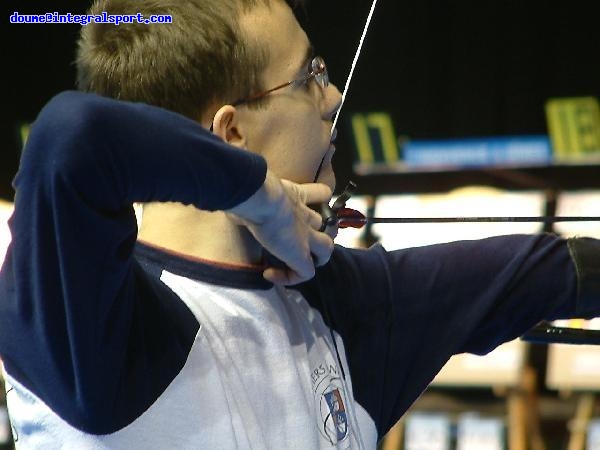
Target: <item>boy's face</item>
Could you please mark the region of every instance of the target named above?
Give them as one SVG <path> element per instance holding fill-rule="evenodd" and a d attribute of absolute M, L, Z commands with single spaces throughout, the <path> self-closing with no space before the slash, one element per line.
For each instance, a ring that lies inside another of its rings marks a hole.
<path fill-rule="evenodd" d="M 306 86 L 290 86 L 271 93 L 265 107 L 257 110 L 241 105 L 237 107 L 240 111 L 240 126 L 246 137 L 246 147 L 263 155 L 267 161 L 270 169 L 280 177 L 297 182 L 312 182 L 323 159 L 318 181 L 328 184 L 332 189 L 336 183 L 331 161 L 335 148 L 331 142 L 332 120 L 341 103 L 341 94 L 332 83 L 324 90 L 312 78 Z M 274 1 L 270 7 L 257 7 L 241 17 L 241 25 L 249 37 L 268 50 L 268 62 L 262 74 L 263 86 L 267 89 L 301 77 L 306 74 L 313 56 L 308 38 L 296 20 L 290 8 L 283 1 Z"/>

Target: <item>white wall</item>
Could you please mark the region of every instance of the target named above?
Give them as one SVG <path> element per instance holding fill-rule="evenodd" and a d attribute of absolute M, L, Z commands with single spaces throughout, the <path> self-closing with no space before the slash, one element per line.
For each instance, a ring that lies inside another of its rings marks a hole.
<path fill-rule="evenodd" d="M 5 254 L 11 238 L 7 222 L 9 218 L 12 213 L 13 205 L 0 199 L 0 266 L 4 260 Z"/>

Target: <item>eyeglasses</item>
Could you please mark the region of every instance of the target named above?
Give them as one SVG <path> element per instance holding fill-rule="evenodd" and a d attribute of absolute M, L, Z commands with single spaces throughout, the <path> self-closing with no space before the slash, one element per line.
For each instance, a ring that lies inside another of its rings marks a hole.
<path fill-rule="evenodd" d="M 329 86 L 329 78 L 326 66 L 323 58 L 319 56 L 315 56 L 310 63 L 310 73 L 309 73 L 302 77 L 277 86 L 268 90 L 262 91 L 236 101 L 231 105 L 236 106 L 258 100 L 270 94 L 275 91 L 291 86 L 300 86 L 306 83 L 313 77 L 321 89 L 324 90 Z"/>

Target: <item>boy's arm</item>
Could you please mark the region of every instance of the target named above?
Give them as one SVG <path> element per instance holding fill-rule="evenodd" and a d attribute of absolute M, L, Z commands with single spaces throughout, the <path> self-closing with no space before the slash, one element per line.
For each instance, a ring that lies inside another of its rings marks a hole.
<path fill-rule="evenodd" d="M 306 287 L 308 295 L 324 295 L 333 327 L 344 337 L 356 399 L 373 415 L 381 436 L 399 419 L 452 355 L 463 352 L 487 353 L 501 343 L 519 336 L 540 321 L 571 317 L 589 317 L 600 314 L 600 241 L 592 239 L 564 240 L 551 235 L 526 236 L 515 235 L 387 252 L 380 245 L 367 250 L 336 249 L 329 264 L 317 272 L 323 286 L 318 290 L 311 290 L 311 282 Z"/>
<path fill-rule="evenodd" d="M 187 311 L 156 302 L 152 299 L 167 295 L 160 286 L 150 286 L 132 256 L 137 230 L 132 202 L 176 201 L 208 210 L 229 209 L 247 201 L 262 190 L 267 171 L 264 159 L 254 154 L 229 147 L 186 117 L 146 105 L 120 102 L 88 94 L 68 92 L 56 97 L 43 109 L 32 128 L 16 180 L 15 211 L 10 223 L 13 240 L 0 275 L 0 351 L 8 372 L 52 406 L 69 413 L 68 421 L 82 428 L 94 422 L 90 417 L 111 417 L 107 407 L 117 408 L 115 396 L 125 373 L 142 373 L 149 359 L 159 356 L 146 351 L 148 342 L 154 340 L 170 350 L 159 355 L 165 360 L 154 361 L 152 375 L 166 381 L 181 368 L 197 327 Z M 118 402 L 137 403 L 131 390 L 120 393 Z M 139 383 L 159 385 L 148 376 Z M 147 329 L 150 323 L 156 323 L 163 317 L 159 328 Z"/>

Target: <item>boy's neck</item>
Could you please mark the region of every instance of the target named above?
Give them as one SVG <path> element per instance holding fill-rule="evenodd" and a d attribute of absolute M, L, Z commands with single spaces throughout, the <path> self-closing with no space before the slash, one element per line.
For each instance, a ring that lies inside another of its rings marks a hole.
<path fill-rule="evenodd" d="M 144 242 L 165 248 L 185 255 L 221 263 L 244 265 L 256 265 L 261 264 L 262 256 L 262 247 L 245 228 L 235 224 L 222 212 L 208 212 L 199 210 L 192 206 L 187 206 L 177 203 L 152 203 L 144 206 L 142 224 L 137 237 Z"/>

